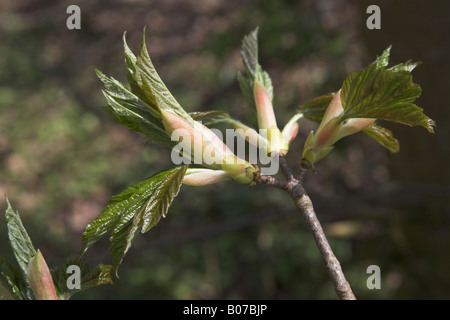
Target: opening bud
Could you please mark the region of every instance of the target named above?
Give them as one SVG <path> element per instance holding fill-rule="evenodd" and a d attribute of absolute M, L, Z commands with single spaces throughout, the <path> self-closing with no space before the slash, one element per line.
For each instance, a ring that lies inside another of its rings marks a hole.
<path fill-rule="evenodd" d="M 34 296 L 37 300 L 58 300 L 55 288 L 51 274 L 47 265 L 39 249 L 37 253 L 30 261 L 27 268 L 27 279 L 33 292 Z"/>
<path fill-rule="evenodd" d="M 182 182 L 185 184 L 193 186 L 203 186 L 213 184 L 222 181 L 227 180 L 228 176 L 226 172 L 222 170 L 200 169 L 192 168 L 188 168 Z"/>
<path fill-rule="evenodd" d="M 258 121 L 258 125 L 260 129 L 269 129 L 273 127 L 277 128 L 277 125 L 272 103 L 271 99 L 266 90 L 264 86 L 255 78 L 254 87 L 254 96 L 257 112 Z"/>
<path fill-rule="evenodd" d="M 361 118 L 353 118 L 345 120 L 341 120 L 344 111 L 340 97 L 341 90 L 339 90 L 332 99 L 315 134 L 311 131 L 305 143 L 302 158 L 308 161 L 311 165 L 323 158 L 332 150 L 334 144 L 343 137 L 359 132 L 375 121 L 377 119 Z"/>

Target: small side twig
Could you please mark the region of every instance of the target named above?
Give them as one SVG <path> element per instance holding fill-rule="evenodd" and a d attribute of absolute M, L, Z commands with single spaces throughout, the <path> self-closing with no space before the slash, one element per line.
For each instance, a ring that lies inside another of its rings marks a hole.
<path fill-rule="evenodd" d="M 306 164 L 302 164 L 298 173 L 294 175 L 292 170 L 288 165 L 285 158 L 281 154 L 279 159 L 281 170 L 287 181 L 283 181 L 267 176 L 259 176 L 257 182 L 274 186 L 286 190 L 290 195 L 299 211 L 302 212 L 306 220 L 325 263 L 328 272 L 334 283 L 335 289 L 340 299 L 345 300 L 354 300 L 356 299 L 349 284 L 344 275 L 339 261 L 333 252 L 331 248 L 313 207 L 312 201 L 307 194 L 303 186 L 303 179 L 308 167 Z"/>

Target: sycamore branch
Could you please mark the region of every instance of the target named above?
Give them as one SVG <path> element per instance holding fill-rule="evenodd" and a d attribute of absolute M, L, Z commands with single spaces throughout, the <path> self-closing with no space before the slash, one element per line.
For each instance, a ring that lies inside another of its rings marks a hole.
<path fill-rule="evenodd" d="M 340 299 L 345 300 L 356 300 L 351 288 L 343 273 L 340 263 L 334 254 L 330 246 L 313 207 L 312 201 L 307 194 L 303 186 L 303 179 L 304 175 L 308 169 L 308 165 L 302 164 L 299 173 L 295 175 L 287 163 L 284 157 L 280 155 L 280 167 L 286 181 L 281 180 L 268 176 L 262 175 L 255 177 L 258 183 L 270 185 L 287 191 L 293 200 L 297 208 L 304 216 L 313 235 L 315 241 L 326 265 L 327 270 L 334 283 L 335 289 Z"/>

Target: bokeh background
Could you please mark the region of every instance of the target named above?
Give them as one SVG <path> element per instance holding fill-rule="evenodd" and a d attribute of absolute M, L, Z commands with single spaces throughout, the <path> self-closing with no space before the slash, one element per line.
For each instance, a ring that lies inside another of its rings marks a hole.
<path fill-rule="evenodd" d="M 340 141 L 335 151 L 317 165 L 318 174 L 307 174 L 306 185 L 331 244 L 357 297 L 363 299 L 450 299 L 450 262 L 449 107 L 450 41 L 449 1 L 409 1 L 324 0 L 312 1 L 159 0 L 105 1 L 1 0 L 0 8 L 0 208 L 6 209 L 3 193 L 19 211 L 36 247 L 41 249 L 52 269 L 80 251 L 80 237 L 85 225 L 99 214 L 110 198 L 132 184 L 170 166 L 170 151 L 117 124 L 100 108 L 105 102 L 95 68 L 122 81 L 126 80 L 121 38 L 125 30 L 130 48 L 137 50 L 143 27 L 147 25 L 147 44 L 154 63 L 162 78 L 184 108 L 189 111 L 223 109 L 247 124 L 256 125 L 255 113 L 242 97 L 236 79 L 236 72 L 243 69 L 239 54 L 241 37 L 260 26 L 260 61 L 273 79 L 278 122 L 283 125 L 295 113 L 301 103 L 318 95 L 338 89 L 347 75 L 373 61 L 388 45 L 392 44 L 391 63 L 398 63 L 411 59 L 424 63 L 413 72 L 415 82 L 421 85 L 423 92 L 418 104 L 438 124 L 434 136 L 422 128 L 386 124 L 401 142 L 401 153 L 392 155 L 364 134 L 358 134 Z M 74 299 L 337 299 L 311 235 L 287 194 L 265 186 L 247 187 L 223 182 L 209 188 L 183 186 L 167 217 L 145 235 L 138 235 L 122 265 L 114 285 L 95 288 L 75 295 Z M 288 162 L 296 166 L 307 133 L 317 125 L 305 120 L 288 156 Z M 105 238 L 87 251 L 86 258 L 90 266 L 111 261 Z M 68 30 L 66 9 L 71 3 L 81 7 L 81 30 Z M 372 3 L 381 7 L 381 30 L 368 30 L 366 9 Z M 366 285 L 368 265 L 378 265 L 381 269 L 381 290 L 369 290 Z M 13 259 L 7 243 L 3 214 L 0 229 L 0 255 Z"/>

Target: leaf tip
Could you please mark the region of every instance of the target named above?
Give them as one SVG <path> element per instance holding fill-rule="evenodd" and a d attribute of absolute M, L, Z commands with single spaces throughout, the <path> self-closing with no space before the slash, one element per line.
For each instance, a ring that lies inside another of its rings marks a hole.
<path fill-rule="evenodd" d="M 436 126 L 436 122 L 430 118 L 429 118 L 426 120 L 427 124 L 426 128 L 429 132 L 434 134 L 435 132 L 433 127 Z"/>

